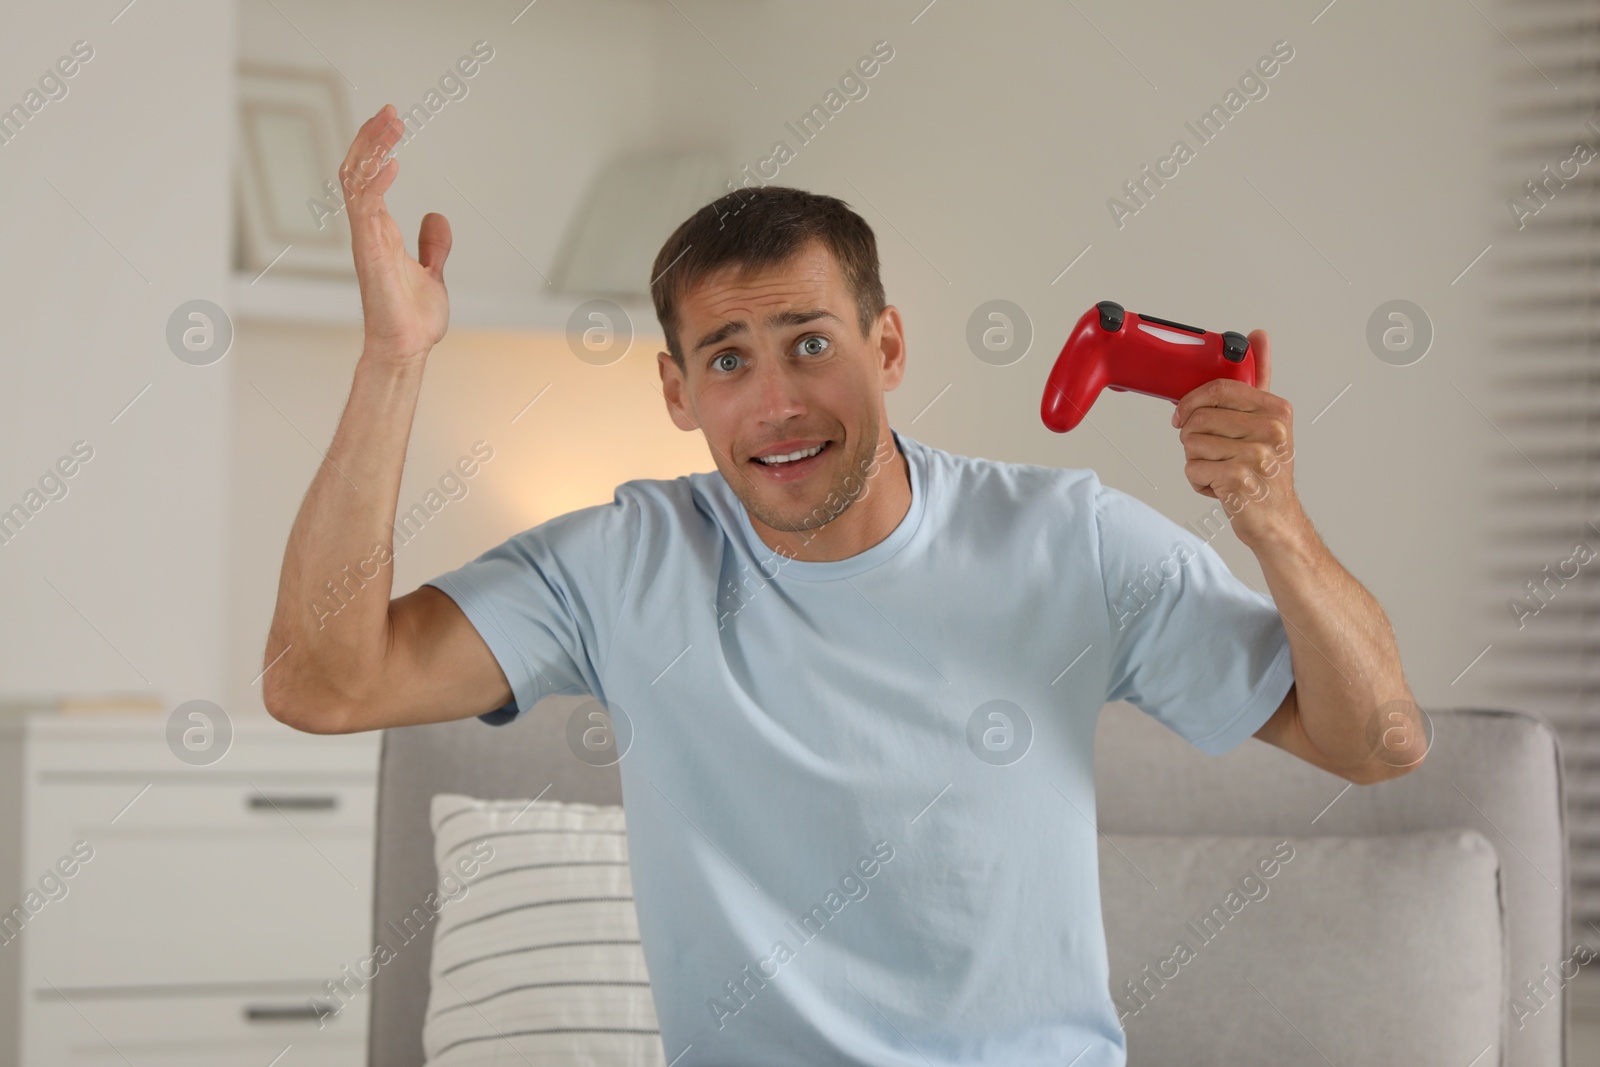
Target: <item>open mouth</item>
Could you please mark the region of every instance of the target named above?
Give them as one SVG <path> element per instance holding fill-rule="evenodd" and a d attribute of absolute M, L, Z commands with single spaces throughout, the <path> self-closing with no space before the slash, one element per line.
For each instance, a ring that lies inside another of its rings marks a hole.
<path fill-rule="evenodd" d="M 827 440 L 822 445 L 781 455 L 750 459 L 749 463 L 760 470 L 762 474 L 775 481 L 792 481 L 806 476 L 819 466 L 823 457 L 833 444 Z"/>

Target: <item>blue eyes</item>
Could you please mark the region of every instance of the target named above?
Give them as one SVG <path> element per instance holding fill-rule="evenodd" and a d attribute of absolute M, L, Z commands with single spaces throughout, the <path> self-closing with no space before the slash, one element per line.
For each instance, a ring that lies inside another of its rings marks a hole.
<path fill-rule="evenodd" d="M 831 346 L 831 341 L 825 336 L 818 334 L 812 334 L 802 338 L 795 350 L 800 354 L 810 356 L 817 356 L 825 353 Z M 710 365 L 713 370 L 723 369 L 731 372 L 736 367 L 719 366 L 723 360 L 731 359 L 736 360 L 740 358 L 735 352 L 724 352 L 713 358 Z"/>

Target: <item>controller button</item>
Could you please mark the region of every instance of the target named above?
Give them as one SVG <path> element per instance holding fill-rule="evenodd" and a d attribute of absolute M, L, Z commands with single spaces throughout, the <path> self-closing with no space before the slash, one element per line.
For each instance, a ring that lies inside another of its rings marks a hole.
<path fill-rule="evenodd" d="M 1242 362 L 1249 346 L 1248 339 L 1243 335 L 1235 331 L 1225 331 L 1223 335 L 1223 354 L 1226 359 L 1234 363 Z"/>
<path fill-rule="evenodd" d="M 1101 329 L 1110 332 L 1117 332 L 1123 324 L 1125 313 L 1123 306 L 1113 301 L 1101 301 L 1096 304 L 1099 315 Z"/>

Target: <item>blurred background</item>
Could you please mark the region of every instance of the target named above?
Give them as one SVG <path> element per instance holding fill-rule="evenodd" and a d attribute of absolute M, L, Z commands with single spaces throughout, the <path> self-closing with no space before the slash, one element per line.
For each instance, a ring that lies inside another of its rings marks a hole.
<path fill-rule="evenodd" d="M 287 532 L 342 412 L 361 343 L 360 307 L 334 173 L 360 121 L 392 102 L 409 127 L 387 202 L 412 248 L 424 212 L 450 218 L 451 331 L 431 356 L 399 498 L 414 520 L 393 564 L 396 596 L 548 517 L 609 499 L 619 481 L 715 469 L 701 438 L 672 427 L 656 384 L 661 337 L 646 295 L 654 249 L 693 208 L 743 182 L 790 184 L 842 197 L 875 228 L 888 295 L 907 325 L 909 369 L 886 403 L 896 430 L 942 449 L 1014 462 L 1090 469 L 1181 523 L 1198 523 L 1215 505 L 1188 486 L 1167 403 L 1107 392 L 1075 431 L 1054 435 L 1037 417 L 1044 380 L 1071 324 L 1098 299 L 1214 330 L 1270 331 L 1274 391 L 1295 405 L 1297 490 L 1328 547 L 1388 610 L 1411 685 L 1424 707 L 1512 707 L 1549 719 L 1564 741 L 1574 938 L 1600 947 L 1600 663 L 1597 351 L 1597 9 L 1595 4 L 1436 0 L 1377 8 L 1349 0 L 1271 3 L 702 0 L 463 0 L 447 5 L 295 0 L 111 0 L 0 9 L 0 393 L 0 595 L 7 607 L 0 667 L 8 772 L 0 775 L 0 908 L 22 901 L 80 840 L 95 853 L 0 945 L 0 1031 L 95 1062 L 94 1029 L 160 1019 L 222 989 L 286 1015 L 363 949 L 371 888 L 370 809 L 376 738 L 295 736 L 263 711 L 263 652 Z M 318 1062 L 359 1063 L 363 1021 L 353 1012 L 318 1033 Z M 1227 532 L 1212 543 L 1241 578 L 1265 590 L 1255 558 Z M 171 1048 L 165 1062 L 199 1063 L 241 1039 L 219 1032 L 210 1052 Z M 492 448 L 474 478 L 452 476 L 457 459 Z"/>

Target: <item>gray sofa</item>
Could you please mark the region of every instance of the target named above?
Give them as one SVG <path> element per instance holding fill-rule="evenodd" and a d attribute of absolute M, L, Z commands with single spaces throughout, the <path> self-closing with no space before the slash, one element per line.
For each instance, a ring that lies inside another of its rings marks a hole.
<path fill-rule="evenodd" d="M 1534 716 L 1505 710 L 1433 710 L 1434 744 L 1424 765 L 1409 775 L 1374 786 L 1352 786 L 1254 739 L 1222 757 L 1210 758 L 1137 709 L 1120 702 L 1104 707 L 1095 753 L 1102 892 L 1112 984 L 1124 1004 L 1138 1005 L 1126 984 L 1138 981 L 1148 1008 L 1125 1017 L 1130 1065 L 1221 1063 L 1385 1063 L 1392 1039 L 1418 1025 L 1474 1051 L 1499 1038 L 1500 1054 L 1484 1054 L 1470 1067 L 1559 1067 L 1566 1063 L 1567 997 L 1550 975 L 1569 957 L 1567 852 L 1560 752 L 1553 730 Z M 617 768 L 594 768 L 571 757 L 562 732 L 569 710 L 585 698 L 557 696 L 509 727 L 492 727 L 474 720 L 387 731 L 383 740 L 377 811 L 375 930 L 410 911 L 435 886 L 428 809 L 435 792 L 620 804 Z M 418 1067 L 423 1061 L 420 1033 L 427 1003 L 430 945 L 420 936 L 377 972 L 369 990 L 369 1063 L 375 1067 Z M 1282 904 L 1250 903 L 1225 932 L 1165 981 L 1150 976 L 1154 953 L 1228 887 L 1219 873 L 1244 871 L 1269 841 L 1296 841 L 1299 850 L 1270 886 Z M 1527 980 L 1542 984 L 1538 1000 L 1519 992 Z M 1535 1006 L 1513 1022 L 1511 999 Z"/>

